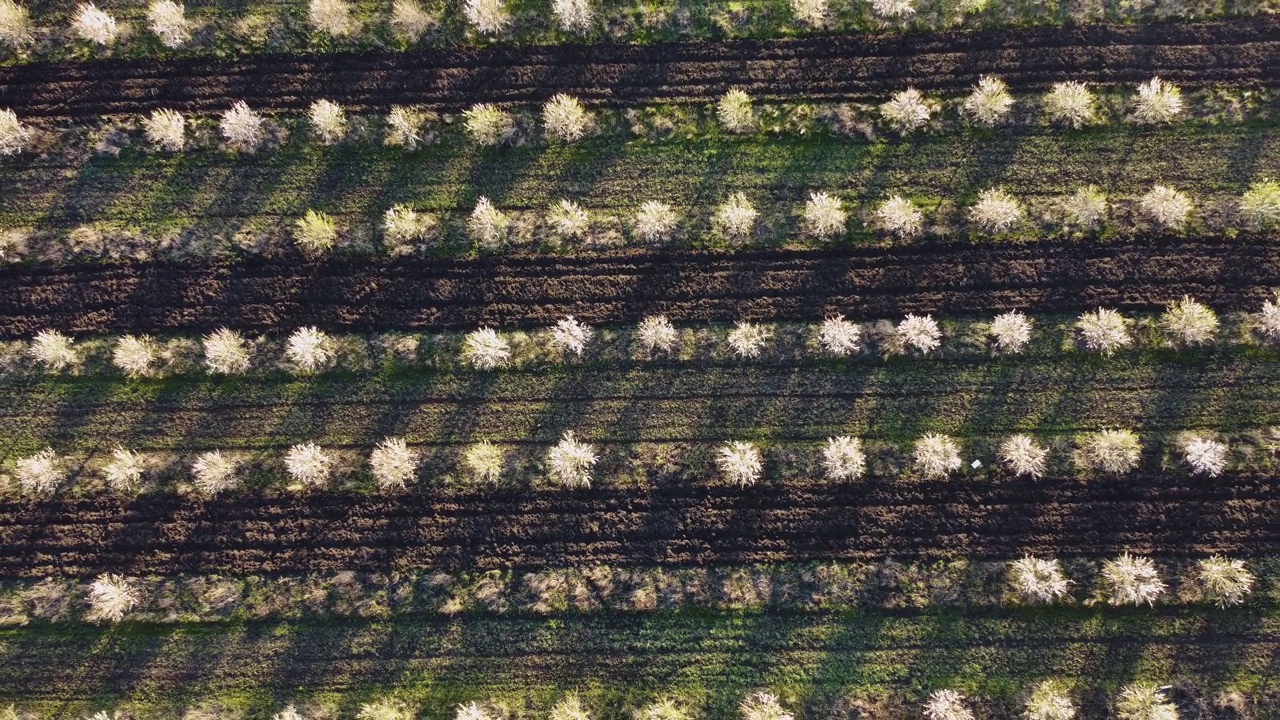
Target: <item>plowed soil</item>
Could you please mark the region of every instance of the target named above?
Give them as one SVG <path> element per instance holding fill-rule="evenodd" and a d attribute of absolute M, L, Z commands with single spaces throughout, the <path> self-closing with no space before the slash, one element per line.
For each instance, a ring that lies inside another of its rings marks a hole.
<path fill-rule="evenodd" d="M 308 264 L 290 260 L 245 262 L 221 267 L 155 264 L 85 268 L 32 269 L 12 268 L 0 273 L 0 337 L 23 338 L 50 327 L 73 333 L 205 331 L 228 324 L 244 330 L 282 330 L 304 325 L 351 330 L 469 329 L 485 323 L 503 327 L 547 325 L 569 313 L 592 324 L 634 322 L 647 313 L 661 312 L 678 321 L 733 321 L 739 319 L 815 319 L 835 310 L 859 317 L 889 317 L 908 312 L 938 312 L 955 315 L 1019 309 L 1047 312 L 1075 311 L 1092 307 L 1153 308 L 1187 293 L 1219 309 L 1256 309 L 1280 282 L 1280 248 L 1274 240 L 1150 239 L 1120 242 L 1050 242 L 1021 245 L 936 244 L 914 247 L 796 251 L 693 252 L 627 251 L 566 257 L 508 257 L 473 260 L 341 261 Z"/>
<path fill-rule="evenodd" d="M 429 567 L 448 569 L 524 568 L 573 565 L 679 565 L 962 555 L 979 558 L 1008 558 L 1028 552 L 1082 555 L 1135 551 L 1223 552 L 1248 555 L 1280 551 L 1276 478 L 1241 476 L 1184 480 L 1142 473 L 1120 479 L 1083 482 L 1068 478 L 982 483 L 855 484 L 844 487 L 710 488 L 684 485 L 653 491 L 606 489 L 458 494 L 439 491 L 385 498 L 344 495 L 225 498 L 202 503 L 167 495 L 127 502 L 113 499 L 0 503 L 0 573 L 6 576 L 89 575 L 107 571 L 147 574 L 232 572 L 240 574 Z"/>
<path fill-rule="evenodd" d="M 1100 25 L 1081 28 L 1027 28 L 872 36 L 852 35 L 804 39 L 675 44 L 508 47 L 427 52 L 313 56 L 261 57 L 237 61 L 96 62 L 60 65 L 28 65 L 0 70 L 0 99 L 21 116 L 74 117 L 143 112 L 159 108 L 199 111 L 223 110 L 238 99 L 260 108 L 301 108 L 322 97 L 356 108 L 384 108 L 392 103 L 457 108 L 480 102 L 536 102 L 563 91 L 592 104 L 625 105 L 656 101 L 696 102 L 714 98 L 735 85 L 760 98 L 799 97 L 814 100 L 882 96 L 910 85 L 929 91 L 958 91 L 972 86 L 981 74 L 997 73 L 1016 89 L 1036 89 L 1061 80 L 1133 83 L 1156 75 L 1189 88 L 1218 82 L 1244 86 L 1273 83 L 1280 74 L 1280 22 L 1271 17 L 1228 22 L 1183 24 Z"/>

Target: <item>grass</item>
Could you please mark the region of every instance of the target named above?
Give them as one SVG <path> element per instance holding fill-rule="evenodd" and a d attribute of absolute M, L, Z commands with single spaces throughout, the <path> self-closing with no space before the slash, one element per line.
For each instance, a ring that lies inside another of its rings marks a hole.
<path fill-rule="evenodd" d="M 834 696 L 871 697 L 891 693 L 917 703 L 932 689 L 952 686 L 1000 709 L 1011 709 L 1021 689 L 1046 676 L 1076 681 L 1082 689 L 1111 691 L 1134 678 L 1163 682 L 1190 677 L 1199 688 L 1256 691 L 1277 681 L 1273 657 L 1280 616 L 1273 607 L 1244 609 L 1184 608 L 1151 610 L 1072 608 L 792 614 L 701 612 L 559 617 L 290 621 L 94 627 L 71 623 L 0 630 L 0 700 L 15 701 L 45 717 L 70 717 L 87 708 L 125 703 L 146 714 L 193 705 L 221 705 L 264 718 L 288 702 L 320 702 L 352 716 L 359 702 L 389 692 L 418 704 L 424 717 L 443 717 L 458 702 L 501 700 L 537 717 L 564 691 L 577 688 L 603 718 L 623 718 L 625 709 L 669 691 L 698 704 L 709 719 L 734 717 L 738 699 L 748 690 L 766 686 L 805 708 L 807 717 L 829 717 Z"/>
<path fill-rule="evenodd" d="M 876 234 L 866 225 L 876 204 L 892 193 L 901 193 L 919 204 L 935 234 L 956 234 L 963 225 L 963 212 L 983 188 L 1002 186 L 1015 190 L 1034 222 L 1012 239 L 1042 237 L 1050 231 L 1035 222 L 1051 203 L 1078 185 L 1094 184 L 1114 198 L 1135 199 L 1157 182 L 1172 184 L 1194 197 L 1201 209 L 1230 204 L 1257 178 L 1280 175 L 1280 134 L 1273 124 L 1240 125 L 1181 125 L 1155 132 L 1116 126 L 1076 132 L 1042 131 L 949 134 L 869 144 L 831 135 L 808 137 L 695 138 L 681 143 L 598 137 L 566 147 L 526 146 L 483 151 L 455 139 L 415 153 L 362 143 L 323 147 L 295 137 L 281 148 L 249 156 L 200 151 L 165 157 L 126 149 L 118 159 L 97 159 L 63 168 L 34 159 L 0 165 L 0 189 L 9 200 L 0 214 L 0 227 L 30 226 L 58 236 L 86 223 L 106 231 L 163 237 L 193 231 L 178 247 L 188 250 L 205 244 L 223 249 L 264 237 L 287 243 L 292 222 L 311 208 L 333 215 L 353 242 L 367 242 L 378 235 L 382 212 L 395 203 L 442 216 L 446 247 L 470 249 L 464 219 L 482 195 L 516 216 L 515 243 L 547 243 L 542 215 L 562 197 L 576 201 L 592 215 L 598 242 L 618 242 L 630 229 L 633 213 L 645 199 L 670 202 L 681 216 L 677 245 L 717 246 L 710 222 L 712 210 L 734 191 L 744 191 L 761 212 L 756 242 L 767 245 L 812 245 L 798 234 L 803 205 L 811 190 L 838 193 L 850 214 L 850 230 L 834 242 L 875 242 Z M 1206 220 L 1193 217 L 1188 233 L 1204 232 Z"/>

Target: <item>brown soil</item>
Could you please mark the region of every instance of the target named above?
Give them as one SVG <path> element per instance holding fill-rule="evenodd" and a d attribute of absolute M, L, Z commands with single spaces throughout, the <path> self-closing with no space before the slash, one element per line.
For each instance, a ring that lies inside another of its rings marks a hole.
<path fill-rule="evenodd" d="M 1188 88 L 1221 82 L 1244 86 L 1273 83 L 1280 74 L 1280 40 L 1275 17 L 1224 22 L 1048 27 L 885 35 L 849 35 L 791 40 L 760 40 L 646 45 L 536 46 L 349 55 L 256 57 L 236 61 L 182 60 L 29 65 L 0 69 L 0 98 L 21 116 L 76 117 L 143 112 L 161 108 L 208 112 L 224 110 L 236 99 L 258 108 L 302 108 L 322 96 L 354 108 L 384 108 L 393 103 L 458 108 L 481 102 L 537 102 L 563 91 L 591 104 L 622 105 L 659 101 L 693 102 L 709 100 L 737 85 L 758 98 L 802 97 L 813 100 L 882 96 L 912 85 L 926 91 L 961 91 L 973 85 L 981 74 L 998 74 L 1016 89 L 1038 89 L 1060 80 L 1132 83 L 1158 76 Z"/>

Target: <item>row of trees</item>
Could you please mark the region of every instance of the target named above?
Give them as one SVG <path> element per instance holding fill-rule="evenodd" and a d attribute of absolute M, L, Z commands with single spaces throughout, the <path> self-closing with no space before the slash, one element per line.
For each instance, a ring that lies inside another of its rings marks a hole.
<path fill-rule="evenodd" d="M 190 44 L 199 22 L 188 17 L 184 5 L 174 0 L 150 0 L 146 15 L 146 29 L 167 48 L 179 48 Z M 308 0 L 306 18 L 310 29 L 318 35 L 341 39 L 352 39 L 361 32 L 363 24 L 356 16 L 355 5 L 349 0 Z M 127 28 L 124 23 L 91 2 L 84 2 L 74 8 L 70 21 L 71 37 L 95 46 L 106 47 L 119 43 Z M 480 36 L 501 37 L 513 30 L 514 18 L 506 0 L 462 0 L 461 14 L 470 30 Z M 416 42 L 440 26 L 440 19 L 417 0 L 393 0 L 385 20 L 394 33 L 407 42 Z M 558 31 L 570 35 L 589 36 L 598 24 L 598 4 L 592 0 L 550 0 L 550 11 Z M 34 29 L 29 11 L 15 0 L 0 0 L 0 44 L 19 49 L 31 41 Z M 819 29 L 830 27 L 834 18 L 829 0 L 790 0 L 793 22 L 800 27 Z M 870 0 L 867 4 L 873 16 L 884 21 L 908 21 L 916 15 L 918 0 Z M 963 4 L 964 13 L 979 13 L 990 0 L 966 0 Z M 1167 11 L 1177 14 L 1177 7 Z"/>
<path fill-rule="evenodd" d="M 1108 429 L 1079 435 L 1072 459 L 1085 472 L 1120 476 L 1135 470 L 1140 463 L 1142 448 L 1138 435 L 1127 429 Z M 566 488 L 588 488 L 595 479 L 600 449 L 569 431 L 544 453 L 543 465 L 548 481 Z M 383 491 L 402 489 L 417 479 L 421 453 L 400 437 L 379 442 L 368 457 L 368 470 Z M 50 496 L 62 488 L 71 476 L 69 463 L 50 448 L 16 460 L 13 475 L 20 490 L 35 496 Z M 910 454 L 912 471 L 920 478 L 938 480 L 954 474 L 965 464 L 959 440 L 945 434 L 927 433 L 914 442 Z M 290 479 L 303 487 L 324 488 L 340 470 L 340 458 L 336 452 L 308 442 L 289 447 L 282 461 Z M 723 479 L 744 487 L 759 484 L 765 473 L 765 449 L 757 442 L 729 441 L 717 447 L 713 460 Z M 241 462 L 235 455 L 216 450 L 199 453 L 190 464 L 190 478 L 196 491 L 208 497 L 237 488 L 240 483 Z M 866 475 L 869 462 L 860 439 L 848 436 L 828 437 L 821 449 L 823 476 L 830 481 L 851 481 Z M 1013 475 L 1040 478 L 1048 471 L 1049 449 L 1027 434 L 1015 434 L 1004 439 L 997 448 L 998 463 Z M 1176 442 L 1183 459 L 1193 474 L 1215 477 L 1229 468 L 1228 444 L 1206 433 L 1186 432 Z M 138 490 L 145 476 L 159 469 L 146 455 L 118 446 L 99 473 L 109 488 L 127 493 Z M 458 470 L 472 482 L 493 485 L 504 478 L 507 448 L 484 440 L 462 450 Z M 973 460 L 972 467 L 981 467 L 981 461 Z"/>
<path fill-rule="evenodd" d="M 589 136 L 597 126 L 595 115 L 576 98 L 558 93 L 543 105 L 540 118 L 548 141 L 572 144 Z M 1085 83 L 1063 82 L 1055 84 L 1040 102 L 1041 109 L 1054 123 L 1077 129 L 1098 122 L 1097 98 Z M 1179 88 L 1156 78 L 1139 85 L 1127 119 L 1135 123 L 1152 125 L 1172 122 L 1184 114 L 1184 102 Z M 1004 82 L 995 76 L 984 76 L 961 106 L 964 117 L 975 125 L 992 128 L 1010 119 L 1015 103 Z M 888 127 L 904 135 L 924 128 L 941 112 L 941 103 L 910 87 L 879 106 L 880 119 Z M 498 146 L 513 140 L 517 131 L 516 117 L 509 108 L 482 102 L 462 112 L 463 127 L 469 138 L 479 146 Z M 220 116 L 218 128 L 229 150 L 255 152 L 267 138 L 267 117 L 239 100 Z M 158 150 L 177 153 L 186 148 L 186 117 L 175 110 L 160 109 L 142 119 L 147 140 Z M 328 99 L 313 101 L 306 116 L 314 139 L 329 146 L 346 139 L 350 125 L 346 109 Z M 759 114 L 747 92 L 733 88 L 717 101 L 715 116 L 725 132 L 749 133 L 759 129 Z M 385 144 L 414 147 L 421 141 L 422 128 L 429 116 L 408 106 L 394 106 L 386 117 Z M 30 129 L 10 110 L 0 111 L 0 154 L 16 154 L 29 143 Z"/>
<path fill-rule="evenodd" d="M 1155 322 L 1172 347 L 1205 346 L 1218 340 L 1220 322 L 1214 310 L 1188 296 L 1170 303 Z M 1072 327 L 1078 348 L 1108 355 L 1134 346 L 1133 320 L 1112 309 L 1102 308 L 1081 314 Z M 283 358 L 297 374 L 315 374 L 334 368 L 340 340 L 316 327 L 302 327 L 290 334 L 284 342 Z M 233 376 L 249 372 L 254 362 L 253 342 L 241 332 L 223 328 L 201 338 L 203 368 L 211 374 Z M 942 348 L 943 331 L 933 316 L 909 314 L 880 339 L 883 354 L 928 357 Z M 162 342 L 148 335 L 124 335 L 111 344 L 111 363 L 129 378 L 160 377 L 164 360 L 170 353 Z M 515 351 L 510 338 L 491 328 L 483 327 L 463 336 L 458 359 L 475 370 L 489 371 L 511 366 Z M 872 349 L 861 325 L 836 314 L 813 326 L 813 335 L 824 354 L 836 358 L 860 355 Z M 56 373 L 79 367 L 85 358 L 74 338 L 53 329 L 39 332 L 26 348 L 30 358 L 44 371 Z M 1036 327 L 1032 318 L 1017 310 L 997 315 L 985 328 L 992 352 L 1003 356 L 1023 353 L 1030 344 Z M 594 328 L 568 315 L 544 330 L 547 349 L 565 359 L 582 358 L 597 334 Z M 642 319 L 631 333 L 636 346 L 652 356 L 677 353 L 681 333 L 665 315 L 650 315 Z M 748 360 L 763 356 L 775 336 L 771 324 L 740 321 L 725 336 L 726 350 L 735 357 Z M 1264 341 L 1280 342 L 1280 296 L 1264 302 L 1252 326 Z"/>

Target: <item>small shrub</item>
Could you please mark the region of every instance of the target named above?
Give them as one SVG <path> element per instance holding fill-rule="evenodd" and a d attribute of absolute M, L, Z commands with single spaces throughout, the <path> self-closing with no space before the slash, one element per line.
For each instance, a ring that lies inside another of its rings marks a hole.
<path fill-rule="evenodd" d="M 772 332 L 764 326 L 745 321 L 739 321 L 728 335 L 728 343 L 734 354 L 740 358 L 755 358 L 760 356 L 766 343 L 772 336 Z"/>
<path fill-rule="evenodd" d="M 34 337 L 29 352 L 31 356 L 49 372 L 59 372 L 79 362 L 78 354 L 75 350 L 71 338 L 55 330 L 42 330 Z"/>
<path fill-rule="evenodd" d="M 1004 81 L 995 76 L 981 76 L 977 85 L 965 101 L 963 107 L 966 114 L 978 125 L 992 126 L 1002 121 L 1008 116 L 1014 102 Z"/>
<path fill-rule="evenodd" d="M 1053 680 L 1046 680 L 1037 684 L 1030 693 L 1025 703 L 1025 710 L 1023 716 L 1026 720 L 1074 720 L 1077 713 L 1077 707 L 1062 684 Z"/>
<path fill-rule="evenodd" d="M 112 452 L 112 460 L 104 468 L 103 475 L 108 487 L 118 492 L 124 492 L 134 490 L 138 485 L 146 468 L 146 462 L 142 456 L 118 445 Z"/>
<path fill-rule="evenodd" d="M 390 697 L 385 697 L 371 702 L 362 704 L 357 715 L 358 720 L 413 720 L 416 714 L 413 708 L 401 700 Z"/>
<path fill-rule="evenodd" d="M 496 331 L 490 328 L 483 327 L 470 333 L 465 337 L 461 358 L 477 370 L 492 370 L 505 365 L 511 357 L 511 353 L 509 343 L 498 335 Z"/>
<path fill-rule="evenodd" d="M 1170 303 L 1159 321 L 1162 329 L 1179 343 L 1185 345 L 1202 345 L 1212 342 L 1219 326 L 1218 318 L 1211 309 L 1185 295 L 1181 300 Z"/>
<path fill-rule="evenodd" d="M 552 11 L 560 28 L 563 32 L 586 34 L 591 31 L 594 13 L 589 0 L 552 0 Z"/>
<path fill-rule="evenodd" d="M 574 142 L 584 137 L 592 123 L 592 117 L 577 99 L 562 93 L 554 96 L 543 107 L 543 122 L 547 132 L 553 137 L 564 142 Z M 581 2 L 584 0 L 554 0 L 558 2 Z"/>
<path fill-rule="evenodd" d="M 648 351 L 661 350 L 668 353 L 674 348 L 677 341 L 677 330 L 664 315 L 651 315 L 645 317 L 638 325 L 636 331 L 636 341 Z"/>
<path fill-rule="evenodd" d="M 454 720 L 497 720 L 491 712 L 474 702 L 467 704 L 460 704 L 456 706 Z"/>
<path fill-rule="evenodd" d="M 1069 81 L 1054 84 L 1043 99 L 1043 106 L 1052 121 L 1078 129 L 1093 122 L 1095 117 L 1095 97 L 1084 83 Z"/>
<path fill-rule="evenodd" d="M 636 213 L 634 227 L 635 234 L 645 241 L 651 243 L 669 240 L 677 222 L 677 216 L 670 205 L 659 201 L 646 201 Z"/>
<path fill-rule="evenodd" d="M 904 351 L 915 349 L 918 353 L 927 355 L 940 347 L 941 343 L 941 332 L 935 320 L 929 315 L 919 316 L 909 313 L 904 320 L 895 328 L 895 343 Z"/>
<path fill-rule="evenodd" d="M 1102 583 L 1110 604 L 1114 606 L 1152 604 L 1163 592 L 1165 588 L 1152 561 L 1144 557 L 1135 557 L 1126 552 L 1116 559 L 1105 561 L 1102 566 L 1101 575 Z"/>
<path fill-rule="evenodd" d="M 1178 713 L 1176 705 L 1167 700 L 1162 690 L 1153 683 L 1133 683 L 1122 688 L 1115 702 L 1117 720 L 1178 720 Z"/>
<path fill-rule="evenodd" d="M 592 470 L 597 461 L 596 449 L 591 445 L 579 442 L 571 431 L 566 431 L 558 444 L 552 447 L 547 454 L 548 473 L 553 481 L 571 488 L 590 487 Z"/>
<path fill-rule="evenodd" d="M 511 24 L 511 17 L 506 7 L 504 0 L 464 0 L 463 11 L 466 21 L 482 34 L 495 35 L 504 31 Z"/>
<path fill-rule="evenodd" d="M 671 698 L 662 698 L 645 706 L 636 714 L 637 720 L 690 720 L 689 713 Z"/>
<path fill-rule="evenodd" d="M 409 107 L 396 105 L 391 107 L 386 119 L 387 129 L 383 144 L 394 146 L 400 146 L 409 149 L 415 148 L 422 139 L 418 134 L 425 118 L 423 114 Z"/>
<path fill-rule="evenodd" d="M 15 466 L 15 476 L 19 486 L 24 492 L 35 495 L 48 496 L 55 492 L 67 477 L 67 471 L 61 458 L 49 447 L 32 455 L 18 459 Z"/>
<path fill-rule="evenodd" d="M 718 101 L 716 114 L 719 121 L 726 130 L 732 133 L 746 133 L 754 129 L 757 124 L 751 99 L 746 92 L 738 88 L 732 88 Z"/>
<path fill-rule="evenodd" d="M 1221 607 L 1242 604 L 1245 598 L 1252 590 L 1255 578 L 1245 567 L 1243 560 L 1230 560 L 1217 555 L 1198 561 L 1198 580 L 1205 598 L 1214 602 Z"/>
<path fill-rule="evenodd" d="M 1181 229 L 1185 224 L 1193 205 L 1191 201 L 1186 195 L 1175 189 L 1160 185 L 1156 185 L 1139 199 L 1139 208 L 1143 215 L 1159 227 L 1174 230 Z"/>
<path fill-rule="evenodd" d="M 1003 441 L 999 449 L 999 455 L 1002 462 L 1017 475 L 1028 475 L 1035 478 L 1041 477 L 1046 472 L 1048 451 L 1029 436 L 1024 434 L 1016 434 Z"/>
<path fill-rule="evenodd" d="M 345 111 L 337 104 L 326 99 L 320 99 L 311 104 L 309 110 L 309 118 L 313 131 L 318 139 L 324 144 L 328 145 L 336 143 L 345 137 L 348 125 Z"/>
<path fill-rule="evenodd" d="M 800 23 L 813 28 L 823 28 L 828 24 L 830 13 L 828 0 L 790 0 L 793 17 Z"/>
<path fill-rule="evenodd" d="M 838 436 L 827 439 L 823 452 L 823 463 L 826 477 L 831 480 L 839 481 L 856 479 L 862 476 L 866 468 L 865 456 L 859 439 L 847 436 Z"/>
<path fill-rule="evenodd" d="M 1157 124 L 1171 122 L 1183 112 L 1183 100 L 1179 88 L 1163 81 L 1154 76 L 1151 80 L 1138 86 L 1133 111 L 1129 119 L 1138 124 Z"/>
<path fill-rule="evenodd" d="M 338 239 L 338 232 L 336 221 L 327 214 L 310 208 L 304 216 L 295 221 L 294 238 L 295 244 L 305 253 L 313 256 L 322 254 L 332 249 Z"/>
<path fill-rule="evenodd" d="M 760 451 L 753 443 L 736 441 L 727 443 L 719 449 L 716 460 L 718 466 L 727 479 L 742 486 L 755 484 L 759 479 L 763 470 L 763 463 Z"/>
<path fill-rule="evenodd" d="M 306 485 L 317 486 L 322 486 L 326 484 L 333 471 L 335 463 L 334 458 L 314 443 L 301 443 L 291 447 L 285 456 L 285 465 L 288 472 L 293 479 Z"/>
<path fill-rule="evenodd" d="M 995 349 L 999 352 L 1007 354 L 1014 354 L 1022 352 L 1029 343 L 1031 338 L 1032 324 L 1025 314 L 1017 311 L 1011 311 L 997 316 L 991 324 L 989 332 L 992 337 Z"/>
<path fill-rule="evenodd" d="M 987 189 L 980 192 L 978 202 L 969 209 L 968 217 L 970 222 L 983 232 L 995 234 L 1007 232 L 1013 229 L 1023 220 L 1024 212 L 1019 202 L 1002 189 Z"/>
<path fill-rule="evenodd" d="M 1031 602 L 1052 603 L 1065 597 L 1071 584 L 1063 572 L 1060 561 L 1053 559 L 1044 559 L 1027 556 L 1010 563 L 1009 568 L 1010 581 L 1023 599 Z"/>
<path fill-rule="evenodd" d="M 965 699 L 963 695 L 953 690 L 943 688 L 932 693 L 924 706 L 923 713 L 926 720 L 975 720 L 972 712 L 964 703 Z"/>
<path fill-rule="evenodd" d="M 1080 457 L 1086 467 L 1113 474 L 1124 474 L 1138 467 L 1141 455 L 1141 448 L 1139 438 L 1132 430 L 1121 430 L 1103 430 L 1089 434 L 1082 440 L 1079 447 Z"/>
<path fill-rule="evenodd" d="M 472 107 L 463 113 L 466 131 L 476 143 L 482 146 L 496 146 L 508 140 L 514 135 L 515 129 L 514 119 L 509 113 L 493 104 L 483 103 Z"/>
<path fill-rule="evenodd" d="M 843 209 L 841 200 L 824 192 L 812 192 L 806 204 L 803 215 L 803 227 L 806 232 L 816 237 L 827 238 L 844 234 L 847 215 Z"/>
<path fill-rule="evenodd" d="M 369 461 L 371 472 L 383 492 L 394 488 L 404 489 L 415 477 L 419 458 L 417 452 L 409 448 L 403 438 L 385 438 L 371 453 Z"/>
<path fill-rule="evenodd" d="M 578 695 L 574 693 L 569 693 L 554 705 L 549 712 L 548 720 L 591 720 L 590 716 L 584 708 Z"/>
<path fill-rule="evenodd" d="M 858 326 L 838 315 L 825 318 L 819 329 L 818 336 L 819 343 L 826 352 L 841 357 L 857 353 L 861 348 L 861 332 Z"/>
<path fill-rule="evenodd" d="M 1246 226 L 1255 229 L 1264 229 L 1280 225 L 1280 182 L 1268 178 L 1251 184 L 1249 188 L 1238 201 L 1238 211 Z"/>
<path fill-rule="evenodd" d="M 891 18 L 904 19 L 912 16 L 915 12 L 915 0 L 872 0 L 871 5 L 873 12 L 878 16 L 884 18 Z"/>
<path fill-rule="evenodd" d="M 562 199 L 551 206 L 546 219 L 553 233 L 562 238 L 569 239 L 574 238 L 581 239 L 586 237 L 589 232 L 589 218 L 587 213 L 580 205 L 566 199 Z"/>
<path fill-rule="evenodd" d="M 736 192 L 725 203 L 719 206 L 713 217 L 713 223 L 717 230 L 729 238 L 742 239 L 749 237 L 753 231 L 758 214 L 754 206 L 742 192 Z"/>
<path fill-rule="evenodd" d="M 339 38 L 352 34 L 356 27 L 351 15 L 351 5 L 345 0 L 309 0 L 308 9 L 308 22 L 313 29 Z"/>
<path fill-rule="evenodd" d="M 170 152 L 179 152 L 183 150 L 185 145 L 185 118 L 181 113 L 167 109 L 153 111 L 143 122 L 145 134 L 149 142 L 162 150 Z"/>
<path fill-rule="evenodd" d="M 1086 349 L 1111 356 L 1116 350 L 1132 345 L 1132 340 L 1128 332 L 1129 321 L 1116 311 L 1099 307 L 1097 311 L 1083 313 L 1078 319 L 1076 324 L 1082 343 Z"/>
<path fill-rule="evenodd" d="M 222 115 L 219 125 L 220 132 L 230 148 L 251 152 L 256 150 L 265 137 L 264 118 L 259 114 L 250 109 L 244 101 L 238 101 Z"/>
<path fill-rule="evenodd" d="M 1255 328 L 1263 338 L 1273 341 L 1280 341 L 1280 292 L 1275 301 L 1268 300 L 1264 301 L 1255 319 Z"/>
<path fill-rule="evenodd" d="M 890 100 L 880 105 L 880 113 L 885 121 L 891 128 L 904 135 L 921 128 L 928 124 L 934 108 L 919 91 L 912 87 L 895 94 Z"/>
<path fill-rule="evenodd" d="M 326 369 L 334 359 L 333 341 L 327 334 L 314 327 L 303 327 L 293 332 L 286 341 L 285 356 L 291 362 L 303 373 L 312 373 Z"/>
<path fill-rule="evenodd" d="M 1183 453 L 1185 461 L 1191 466 L 1193 473 L 1214 476 L 1220 475 L 1227 466 L 1227 444 L 1208 438 L 1194 435 L 1183 444 Z"/>
<path fill-rule="evenodd" d="M 183 5 L 172 0 L 157 0 L 150 5 L 148 12 L 148 17 L 151 30 L 160 40 L 163 45 L 170 48 L 178 48 L 187 42 L 191 35 L 189 23 L 185 17 L 185 10 Z"/>
<path fill-rule="evenodd" d="M 248 370 L 250 363 L 247 342 L 240 333 L 222 327 L 203 339 L 204 364 L 210 372 L 228 375 L 240 374 Z"/>
<path fill-rule="evenodd" d="M 155 371 L 152 366 L 160 352 L 160 346 L 149 336 L 138 337 L 130 335 L 124 335 L 118 340 L 113 348 L 112 359 L 113 364 L 127 376 L 131 378 L 143 377 L 151 374 Z"/>
<path fill-rule="evenodd" d="M 26 148 L 31 136 L 30 130 L 20 122 L 16 114 L 10 109 L 0 110 L 0 155 L 15 155 L 21 153 Z"/>
<path fill-rule="evenodd" d="M 77 7 L 72 22 L 72 28 L 74 35 L 82 40 L 105 46 L 115 42 L 119 35 L 119 28 L 115 19 L 91 3 L 85 3 Z"/>
<path fill-rule="evenodd" d="M 294 705 L 288 705 L 279 712 L 274 714 L 272 720 L 309 720 L 298 712 Z"/>
<path fill-rule="evenodd" d="M 478 482 L 497 483 L 501 477 L 504 459 L 504 452 L 502 448 L 487 441 L 482 441 L 468 447 L 464 453 L 463 458 L 464 465 L 473 479 Z"/>
<path fill-rule="evenodd" d="M 141 598 L 141 592 L 133 583 L 121 575 L 113 574 L 101 574 L 91 584 L 89 590 L 89 600 L 90 610 L 86 618 L 93 622 L 109 622 L 113 623 L 122 621 L 125 615 L 135 607 Z"/>
<path fill-rule="evenodd" d="M 383 214 L 383 224 L 384 236 L 388 243 L 394 246 L 425 240 L 430 237 L 436 226 L 435 220 L 429 215 L 423 214 L 403 205 L 394 205 Z"/>
<path fill-rule="evenodd" d="M 902 239 L 911 238 L 921 233 L 923 226 L 923 215 L 910 200 L 906 199 L 899 195 L 894 195 L 880 204 L 875 213 L 876 223 L 881 229 Z"/>
<path fill-rule="evenodd" d="M 960 468 L 962 461 L 959 455 L 959 448 L 955 440 L 948 436 L 935 433 L 927 433 L 914 443 L 913 457 L 915 466 L 925 478 L 934 479 L 944 478 L 950 473 Z"/>
<path fill-rule="evenodd" d="M 1106 223 L 1108 212 L 1108 203 L 1105 195 L 1095 186 L 1091 185 L 1079 189 L 1063 201 L 1062 206 L 1063 214 L 1068 226 L 1090 231 Z"/>
<path fill-rule="evenodd" d="M 580 357 L 594 334 L 592 328 L 578 321 L 572 316 L 567 316 L 557 322 L 551 329 L 551 335 L 550 346 L 558 351 L 572 353 Z"/>
<path fill-rule="evenodd" d="M 199 492 L 206 495 L 215 495 L 220 492 L 233 488 L 238 482 L 236 475 L 238 463 L 234 460 L 224 455 L 219 451 L 210 451 L 199 455 L 192 466 L 194 485 Z"/>
<path fill-rule="evenodd" d="M 8 45 L 13 48 L 18 48 L 29 39 L 29 14 L 26 8 L 19 5 L 13 0 L 0 0 L 0 42 Z"/>
<path fill-rule="evenodd" d="M 395 0 L 392 7 L 390 22 L 392 28 L 397 35 L 408 42 L 413 43 L 418 41 L 438 25 L 437 19 L 414 0 Z"/>
<path fill-rule="evenodd" d="M 508 217 L 494 206 L 488 198 L 480 197 L 468 221 L 468 229 L 471 236 L 481 247 L 490 248 L 495 248 L 505 242 L 510 221 Z"/>
<path fill-rule="evenodd" d="M 743 720 L 794 720 L 794 715 L 782 707 L 776 695 L 772 693 L 760 691 L 747 694 L 740 703 L 739 708 Z"/>

